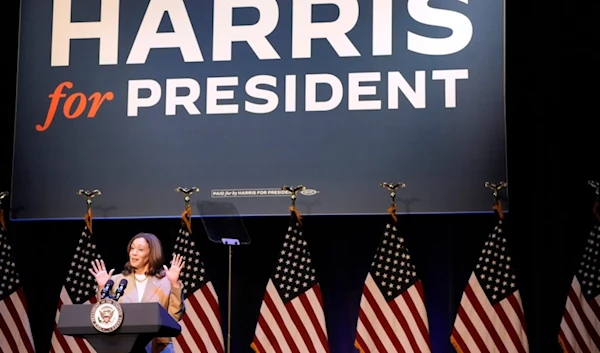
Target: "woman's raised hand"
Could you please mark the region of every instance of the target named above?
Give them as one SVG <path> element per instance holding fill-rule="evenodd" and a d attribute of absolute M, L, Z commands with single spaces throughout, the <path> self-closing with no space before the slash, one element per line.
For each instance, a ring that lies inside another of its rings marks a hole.
<path fill-rule="evenodd" d="M 173 286 L 178 286 L 180 272 L 185 265 L 185 261 L 181 255 L 176 254 L 171 262 L 171 266 L 169 268 L 165 265 L 163 265 L 166 275 L 166 276 Z"/>
<path fill-rule="evenodd" d="M 104 264 L 103 260 L 97 260 L 92 261 L 92 268 L 88 270 L 95 278 L 98 285 L 100 291 L 105 285 L 111 277 L 115 269 L 111 269 L 108 273 L 106 270 L 105 264 Z"/>

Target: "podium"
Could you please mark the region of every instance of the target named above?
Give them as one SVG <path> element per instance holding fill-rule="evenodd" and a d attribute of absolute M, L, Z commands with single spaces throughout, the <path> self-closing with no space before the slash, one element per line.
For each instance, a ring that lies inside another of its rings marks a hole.
<path fill-rule="evenodd" d="M 83 304 L 63 305 L 57 327 L 62 335 L 85 338 L 98 353 L 132 353 L 145 352 L 145 346 L 155 337 L 177 337 L 181 331 L 181 327 L 159 303 L 150 302 L 148 303 L 126 303 L 120 304 L 123 311 L 123 322 L 118 329 L 110 333 L 103 333 L 96 330 L 91 323 L 90 314 L 93 304 Z"/>

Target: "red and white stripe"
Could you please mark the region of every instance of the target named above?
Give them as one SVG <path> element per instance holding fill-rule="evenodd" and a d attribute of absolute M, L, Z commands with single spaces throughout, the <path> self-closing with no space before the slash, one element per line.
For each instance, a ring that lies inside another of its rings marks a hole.
<path fill-rule="evenodd" d="M 51 343 L 50 353 L 94 353 L 96 352 L 89 343 L 85 339 L 68 336 L 64 336 L 59 332 L 57 327 L 59 320 L 61 309 L 63 305 L 70 305 L 72 302 L 64 286 L 63 286 L 61 290 L 58 306 L 55 318 L 55 324 L 52 336 Z M 83 304 L 95 303 L 97 298 L 93 297 Z"/>
<path fill-rule="evenodd" d="M 329 353 L 329 348 L 321 293 L 319 285 L 315 285 L 285 305 L 271 279 L 269 280 L 264 298 L 261 307 L 252 347 L 256 353 Z"/>
<path fill-rule="evenodd" d="M 27 313 L 25 296 L 21 287 L 19 289 L 3 299 L 0 303 L 0 352 L 7 353 L 31 353 L 35 352 L 30 325 Z"/>
<path fill-rule="evenodd" d="M 378 287 L 370 273 L 366 279 L 361 300 L 357 329 L 357 333 L 355 345 L 363 353 L 412 352 L 431 352 L 428 321 L 421 281 L 417 281 L 416 283 L 393 300 L 388 303 Z"/>
<path fill-rule="evenodd" d="M 451 341 L 458 353 L 473 353 L 477 352 L 496 353 L 529 353 L 528 339 L 525 329 L 525 320 L 520 295 L 518 290 L 497 304 L 492 305 L 485 294 L 474 272 L 470 278 L 463 294 L 451 337 Z"/>
<path fill-rule="evenodd" d="M 224 342 L 220 316 L 219 305 L 217 296 L 211 282 L 208 282 L 185 300 L 186 312 L 180 324 L 182 328 L 181 334 L 174 340 L 175 352 L 192 353 L 224 353 Z"/>
<path fill-rule="evenodd" d="M 577 277 L 574 277 L 572 283 L 568 296 L 564 313 L 561 321 L 559 333 L 559 340 L 565 353 L 589 353 L 600 352 L 600 295 L 587 302 L 581 291 L 581 287 Z"/>

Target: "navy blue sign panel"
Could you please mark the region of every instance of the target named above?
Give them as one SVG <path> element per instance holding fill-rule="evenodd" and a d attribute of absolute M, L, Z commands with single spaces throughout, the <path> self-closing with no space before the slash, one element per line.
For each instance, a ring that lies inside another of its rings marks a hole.
<path fill-rule="evenodd" d="M 281 186 L 306 185 L 296 204 L 303 214 L 385 214 L 390 195 L 379 186 L 383 181 L 407 183 L 398 194 L 398 212 L 427 213 L 491 212 L 492 196 L 483 183 L 506 181 L 503 76 L 503 1 L 379 0 L 230 0 L 226 1 L 152 0 L 22 0 L 12 203 L 14 219 L 53 219 L 80 218 L 85 206 L 78 189 L 99 189 L 103 194 L 95 199 L 96 217 L 125 218 L 179 216 L 183 197 L 173 191 L 177 187 L 200 187 L 192 202 L 206 215 L 218 215 L 223 208 L 244 215 L 288 215 L 289 195 Z"/>

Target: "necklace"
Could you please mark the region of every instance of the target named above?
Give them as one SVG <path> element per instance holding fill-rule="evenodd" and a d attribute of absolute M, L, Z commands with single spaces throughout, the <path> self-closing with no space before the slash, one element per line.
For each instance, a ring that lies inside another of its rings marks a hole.
<path fill-rule="evenodd" d="M 136 273 L 134 276 L 134 279 L 138 282 L 142 283 L 143 282 L 148 278 L 146 277 L 148 276 L 144 275 L 144 278 L 140 280 L 139 278 L 138 280 L 138 276 Z"/>

